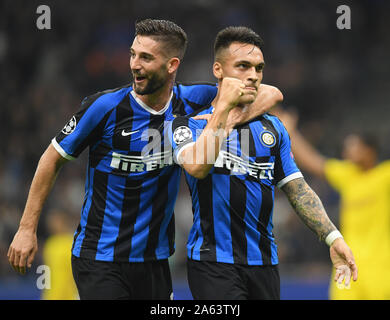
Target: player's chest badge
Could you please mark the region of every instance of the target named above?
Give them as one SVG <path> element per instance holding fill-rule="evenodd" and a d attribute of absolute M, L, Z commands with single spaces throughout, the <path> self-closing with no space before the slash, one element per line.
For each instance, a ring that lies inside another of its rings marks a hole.
<path fill-rule="evenodd" d="M 271 148 L 276 144 L 276 140 L 275 135 L 271 132 L 267 130 L 265 131 L 263 131 L 260 135 L 260 140 L 263 145 L 264 146 L 270 148 Z"/>

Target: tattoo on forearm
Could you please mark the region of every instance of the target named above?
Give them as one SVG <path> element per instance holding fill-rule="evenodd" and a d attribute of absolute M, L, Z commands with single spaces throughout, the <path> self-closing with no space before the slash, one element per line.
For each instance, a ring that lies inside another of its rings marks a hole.
<path fill-rule="evenodd" d="M 327 235 L 336 228 L 327 215 L 321 201 L 315 192 L 310 187 L 302 177 L 289 182 L 281 188 L 287 196 L 292 206 L 298 215 L 310 229 L 314 231 L 318 236 L 323 241 Z"/>
<path fill-rule="evenodd" d="M 223 134 L 224 130 L 223 132 L 223 124 L 221 123 L 220 122 L 217 126 L 217 130 L 215 131 L 212 130 L 211 133 L 214 137 L 217 137 Z"/>

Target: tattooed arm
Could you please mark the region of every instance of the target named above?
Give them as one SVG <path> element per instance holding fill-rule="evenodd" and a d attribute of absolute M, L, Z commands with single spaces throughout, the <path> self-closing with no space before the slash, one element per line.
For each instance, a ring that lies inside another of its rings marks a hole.
<path fill-rule="evenodd" d="M 323 206 L 321 201 L 315 192 L 310 187 L 303 178 L 298 178 L 286 183 L 282 188 L 294 210 L 303 221 L 311 230 L 315 232 L 321 241 L 325 240 L 329 234 L 337 230 L 336 228 L 329 218 Z M 357 279 L 357 267 L 352 252 L 341 236 L 328 245 L 330 245 L 330 256 L 333 264 L 336 269 L 335 281 L 341 284 L 345 278 L 345 284 L 348 288 L 350 281 L 351 273 L 355 282 Z"/>
<path fill-rule="evenodd" d="M 302 177 L 297 179 L 293 180 L 283 186 L 282 189 L 288 198 L 290 203 L 298 215 L 309 228 L 316 233 L 320 240 L 324 241 L 327 235 L 331 232 L 336 230 L 336 228 L 327 215 L 321 201 L 315 192 L 310 187 Z"/>

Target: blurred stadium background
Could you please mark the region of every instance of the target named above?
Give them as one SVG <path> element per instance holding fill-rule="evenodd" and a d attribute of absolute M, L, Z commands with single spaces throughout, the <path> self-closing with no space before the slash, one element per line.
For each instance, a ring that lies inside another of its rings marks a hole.
<path fill-rule="evenodd" d="M 40 291 L 36 288 L 37 268 L 42 262 L 42 246 L 49 234 L 45 218 L 52 208 L 68 211 L 70 221 L 76 229 L 83 198 L 87 153 L 64 167 L 43 212 L 38 233 L 40 250 L 30 272 L 24 276 L 18 276 L 9 265 L 6 256 L 9 245 L 18 226 L 32 178 L 40 156 L 52 139 L 78 108 L 83 97 L 105 89 L 117 87 L 130 81 L 128 53 L 133 37 L 135 21 L 144 17 L 170 19 L 182 26 L 189 36 L 189 46 L 177 79 L 184 82 L 201 81 L 215 81 L 211 73 L 213 40 L 219 29 L 231 25 L 246 25 L 258 32 L 266 42 L 264 51 L 266 64 L 263 82 L 278 86 L 285 95 L 284 106 L 296 108 L 300 115 L 300 129 L 318 149 L 328 156 L 339 156 L 341 142 L 345 135 L 357 128 L 372 129 L 377 135 L 383 148 L 381 159 L 390 157 L 390 147 L 385 138 L 389 136 L 390 62 L 389 58 L 390 2 L 385 0 L 345 1 L 311 1 L 211 0 L 85 1 L 39 1 L 3 0 L 0 4 L 0 120 L 0 299 L 40 299 Z M 282 299 L 326 299 L 331 268 L 327 247 L 318 241 L 315 236 L 295 215 L 284 197 L 278 192 L 276 209 L 274 213 L 274 231 L 279 249 Z M 191 299 L 186 282 L 185 260 L 185 244 L 192 217 L 187 187 L 183 183 L 176 208 L 177 250 L 171 260 L 176 299 Z M 338 195 L 325 184 L 306 174 L 306 178 L 322 199 L 330 217 L 338 225 Z M 336 7 L 342 4 L 350 5 L 352 13 L 352 30 L 339 30 L 336 26 Z M 42 3 L 51 8 L 51 30 L 38 30 L 36 26 L 37 8 Z"/>

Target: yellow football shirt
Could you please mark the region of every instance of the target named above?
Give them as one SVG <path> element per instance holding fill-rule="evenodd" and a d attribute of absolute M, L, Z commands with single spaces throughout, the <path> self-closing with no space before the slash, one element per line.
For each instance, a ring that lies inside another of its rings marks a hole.
<path fill-rule="evenodd" d="M 73 300 L 78 299 L 78 292 L 73 278 L 71 266 L 71 249 L 73 241 L 73 237 L 72 234 L 60 234 L 49 237 L 45 242 L 43 250 L 43 261 L 50 269 L 50 289 L 44 289 L 41 298 L 44 300 Z"/>
<path fill-rule="evenodd" d="M 390 261 L 390 161 L 384 161 L 369 171 L 364 171 L 349 161 L 331 159 L 326 162 L 325 169 L 326 178 L 332 187 L 340 193 L 340 230 L 346 242 L 352 250 L 359 270 L 358 281 L 352 282 L 350 290 L 338 290 L 332 278 L 330 289 L 330 299 L 390 299 L 390 275 L 389 271 Z"/>

